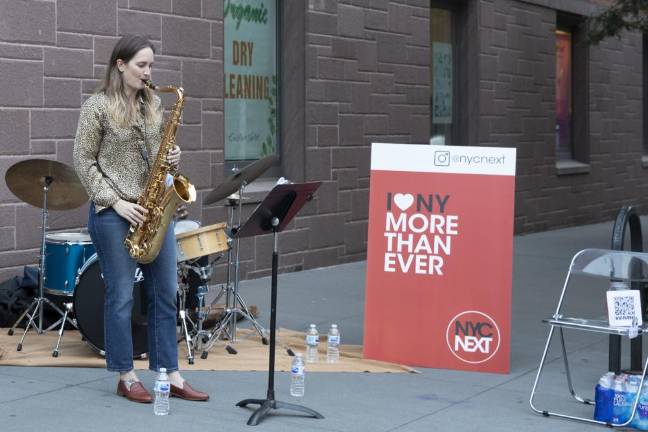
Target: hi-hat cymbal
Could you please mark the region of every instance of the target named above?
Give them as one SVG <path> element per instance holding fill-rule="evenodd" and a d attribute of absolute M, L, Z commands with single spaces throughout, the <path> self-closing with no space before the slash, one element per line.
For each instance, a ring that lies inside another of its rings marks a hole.
<path fill-rule="evenodd" d="M 271 166 L 278 161 L 278 157 L 275 155 L 271 155 L 256 161 L 246 166 L 246 167 L 230 176 L 222 183 L 211 191 L 203 200 L 203 205 L 209 205 L 227 197 L 238 190 L 243 183 L 248 184 L 265 172 Z"/>
<path fill-rule="evenodd" d="M 239 193 L 238 192 L 235 192 L 226 197 L 228 201 L 233 202 L 238 202 L 241 198 L 243 201 L 251 199 L 250 198 L 250 197 L 243 196 L 242 199 Z"/>
<path fill-rule="evenodd" d="M 5 180 L 12 193 L 21 200 L 38 208 L 43 208 L 43 188 L 49 179 L 50 182 L 47 195 L 47 208 L 54 210 L 66 210 L 78 207 L 85 203 L 88 199 L 86 192 L 75 172 L 74 169 L 65 164 L 56 161 L 40 159 L 32 159 L 19 162 L 11 166 L 6 173 Z"/>

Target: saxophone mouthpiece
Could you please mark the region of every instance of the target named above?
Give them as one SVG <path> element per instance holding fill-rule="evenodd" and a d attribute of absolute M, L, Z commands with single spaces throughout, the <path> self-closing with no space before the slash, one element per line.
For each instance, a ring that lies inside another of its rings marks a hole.
<path fill-rule="evenodd" d="M 145 86 L 153 90 L 156 90 L 157 88 L 157 86 L 153 84 L 153 83 L 150 79 L 148 80 L 141 80 L 144 82 Z"/>

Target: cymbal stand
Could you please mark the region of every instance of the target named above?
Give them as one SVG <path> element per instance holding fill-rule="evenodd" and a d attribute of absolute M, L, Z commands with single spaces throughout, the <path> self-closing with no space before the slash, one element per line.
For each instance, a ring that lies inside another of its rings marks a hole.
<path fill-rule="evenodd" d="M 47 204 L 47 194 L 54 179 L 50 176 L 43 177 L 43 199 L 42 226 L 41 245 L 39 265 L 39 278 L 38 297 L 34 298 L 30 305 L 20 316 L 7 333 L 12 336 L 16 328 L 22 321 L 25 317 L 29 318 L 22 336 L 17 346 L 17 351 L 21 351 L 27 333 L 32 327 L 39 335 L 56 327 L 62 321 L 60 320 L 43 330 L 44 316 L 44 307 L 46 304 L 60 314 L 62 320 L 67 318 L 67 314 L 44 296 L 44 274 L 46 266 L 46 260 L 45 245 L 48 215 Z M 53 353 L 55 357 L 58 355 L 58 343 L 57 347 Z M 38 315 L 37 323 L 35 322 Z"/>
<path fill-rule="evenodd" d="M 232 257 L 232 248 L 228 252 L 227 279 L 227 284 L 225 296 L 225 315 L 216 329 L 214 329 L 201 354 L 201 359 L 207 359 L 208 352 L 218 339 L 236 342 L 236 325 L 239 314 L 249 320 L 258 334 L 259 334 L 264 345 L 268 345 L 268 340 L 265 335 L 266 331 L 257 321 L 250 312 L 248 307 L 238 291 L 239 284 L 240 246 L 240 238 L 237 236 L 235 243 L 235 258 Z M 237 207 L 238 219 L 236 230 L 234 227 L 234 218 L 235 208 L 233 200 L 230 201 L 231 206 L 230 215 L 230 224 L 233 234 L 241 227 L 242 217 L 242 200 L 244 188 L 248 183 L 242 182 L 238 192 L 238 203 Z M 229 354 L 237 354 L 237 350 L 228 343 L 225 347 Z M 232 267 L 235 268 L 232 275 Z"/>

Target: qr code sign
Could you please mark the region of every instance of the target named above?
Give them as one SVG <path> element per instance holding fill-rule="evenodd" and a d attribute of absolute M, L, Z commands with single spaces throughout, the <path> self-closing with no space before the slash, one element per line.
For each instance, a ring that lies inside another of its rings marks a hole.
<path fill-rule="evenodd" d="M 622 297 L 614 297 L 614 314 L 617 320 L 633 320 L 635 315 L 634 312 L 635 306 L 634 297 L 630 296 L 626 296 Z"/>
<path fill-rule="evenodd" d="M 607 300 L 609 324 L 613 326 L 627 327 L 642 326 L 641 306 L 640 295 L 638 290 L 610 290 L 606 292 Z"/>

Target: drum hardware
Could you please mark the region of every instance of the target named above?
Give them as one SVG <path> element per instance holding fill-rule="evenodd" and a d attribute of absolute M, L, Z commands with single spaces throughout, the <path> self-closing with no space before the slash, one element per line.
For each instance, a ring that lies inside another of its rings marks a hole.
<path fill-rule="evenodd" d="M 181 339 L 185 340 L 187 344 L 188 358 L 189 363 L 193 365 L 192 339 L 190 334 L 195 332 L 196 325 L 191 319 L 188 314 L 188 310 L 187 295 L 190 294 L 190 287 L 188 271 L 188 266 L 184 260 L 186 255 L 178 253 L 177 259 L 178 285 L 178 315 L 181 322 Z M 176 211 L 176 220 L 174 224 L 174 234 L 177 235 L 197 230 L 201 227 L 200 222 L 187 219 L 188 213 L 186 206 L 182 205 Z M 191 324 L 191 333 L 189 327 L 187 321 Z"/>
<path fill-rule="evenodd" d="M 68 317 L 69 313 L 73 310 L 73 303 L 64 303 L 65 311 L 63 318 L 61 320 L 61 326 L 58 333 L 59 334 L 56 345 L 52 353 L 52 357 L 58 357 L 60 352 L 59 349 L 60 343 L 62 339 L 66 322 L 72 322 L 73 326 L 78 329 L 75 321 L 73 320 L 70 321 Z"/>
<path fill-rule="evenodd" d="M 185 262 L 179 263 L 178 271 L 181 275 L 179 303 L 179 312 L 181 323 L 181 330 L 187 346 L 187 356 L 189 364 L 194 364 L 194 348 L 200 348 L 204 338 L 209 336 L 209 333 L 203 329 L 203 323 L 207 316 L 205 309 L 205 304 L 204 297 L 209 290 L 208 283 L 211 278 L 213 271 L 213 264 L 220 256 L 205 266 L 200 266 L 189 264 Z M 188 274 L 191 270 L 199 276 L 201 285 L 197 289 L 196 295 L 198 302 L 197 308 L 198 310 L 196 323 L 187 315 L 186 298 L 187 292 L 189 291 Z M 190 332 L 187 322 L 191 325 L 192 329 Z"/>
<path fill-rule="evenodd" d="M 229 239 L 226 233 L 226 224 L 222 223 L 201 227 L 198 222 L 189 220 L 181 220 L 176 222 L 174 229 L 176 237 L 179 282 L 178 287 L 179 316 L 182 336 L 187 346 L 187 355 L 189 364 L 193 364 L 194 360 L 193 352 L 196 347 L 201 348 L 201 341 L 209 339 L 209 333 L 203 329 L 203 323 L 207 317 L 204 298 L 209 289 L 208 284 L 212 276 L 212 267 L 214 262 L 223 256 L 222 252 L 229 249 Z M 190 317 L 188 311 L 187 293 L 190 293 L 189 277 L 190 271 L 198 276 L 200 285 L 196 290 L 196 296 L 190 300 L 197 300 L 198 304 L 194 306 L 198 311 L 195 322 Z M 214 254 L 219 254 L 210 262 L 207 257 Z"/>
<path fill-rule="evenodd" d="M 45 273 L 46 286 L 45 291 L 50 294 L 71 298 L 80 282 L 81 270 L 85 264 L 95 253 L 95 248 L 88 233 L 55 233 L 46 236 L 46 254 L 50 257 L 47 262 Z M 59 347 L 65 330 L 65 323 L 69 322 L 78 330 L 76 319 L 68 319 L 69 314 L 73 312 L 73 302 L 62 302 L 65 310 L 64 317 L 59 320 L 61 324 L 57 343 L 52 353 L 52 357 L 58 357 L 60 353 Z M 48 273 L 51 277 L 47 277 Z"/>
<path fill-rule="evenodd" d="M 234 257 L 231 248 L 228 252 L 227 273 L 227 282 L 224 289 L 225 293 L 225 314 L 218 327 L 213 330 L 201 353 L 201 358 L 206 359 L 210 350 L 217 340 L 228 341 L 225 345 L 226 351 L 231 354 L 237 354 L 236 350 L 230 343 L 236 342 L 236 325 L 239 315 L 247 318 L 261 338 L 263 344 L 267 346 L 268 342 L 265 329 L 261 326 L 250 312 L 248 307 L 238 291 L 240 259 L 240 238 L 235 235 L 242 222 L 242 202 L 244 198 L 243 192 L 248 182 L 255 178 L 268 168 L 276 158 L 267 157 L 235 173 L 232 177 L 242 180 L 238 184 L 238 196 L 234 205 L 230 205 L 230 224 L 232 235 L 236 236 L 235 245 L 236 252 Z M 253 167 L 254 178 L 244 172 Z M 234 226 L 235 208 L 238 215 L 238 224 Z M 233 191 L 229 191 L 223 198 L 229 196 Z M 221 194 L 228 189 L 222 188 Z M 235 199 L 231 196 L 230 203 Z M 216 188 L 212 193 L 220 189 Z M 205 199 L 205 204 L 209 201 Z"/>
<path fill-rule="evenodd" d="M 186 311 L 183 305 L 179 312 L 180 319 L 182 324 L 181 329 L 182 334 L 187 346 L 187 354 L 188 352 L 187 358 L 190 365 L 194 364 L 194 360 L 192 344 L 193 340 L 189 333 L 186 322 L 188 318 L 186 315 Z"/>
<path fill-rule="evenodd" d="M 203 340 L 206 341 L 209 337 L 209 332 L 205 331 L 203 327 L 203 324 L 208 315 L 205 305 L 205 296 L 209 291 L 208 283 L 212 277 L 213 271 L 212 262 L 209 266 L 195 267 L 189 268 L 196 273 L 201 281 L 201 285 L 197 288 L 198 310 L 195 338 L 196 342 L 193 346 L 201 347 Z"/>
<path fill-rule="evenodd" d="M 22 336 L 17 346 L 17 351 L 21 351 L 28 331 L 33 328 L 39 335 L 54 328 L 60 323 L 64 326 L 66 322 L 74 323 L 65 312 L 44 296 L 44 288 L 47 268 L 46 237 L 48 217 L 48 208 L 55 210 L 65 210 L 78 207 L 87 201 L 87 196 L 83 187 L 73 169 L 62 163 L 50 160 L 34 159 L 19 162 L 10 167 L 5 176 L 5 180 L 10 190 L 20 199 L 34 206 L 42 209 L 41 243 L 39 265 L 39 284 L 37 296 L 9 330 L 8 334 L 13 335 L 17 326 L 27 317 L 28 321 Z M 43 327 L 45 306 L 49 306 L 61 316 L 59 320 L 44 330 Z M 52 355 L 58 357 L 58 343 Z"/>

